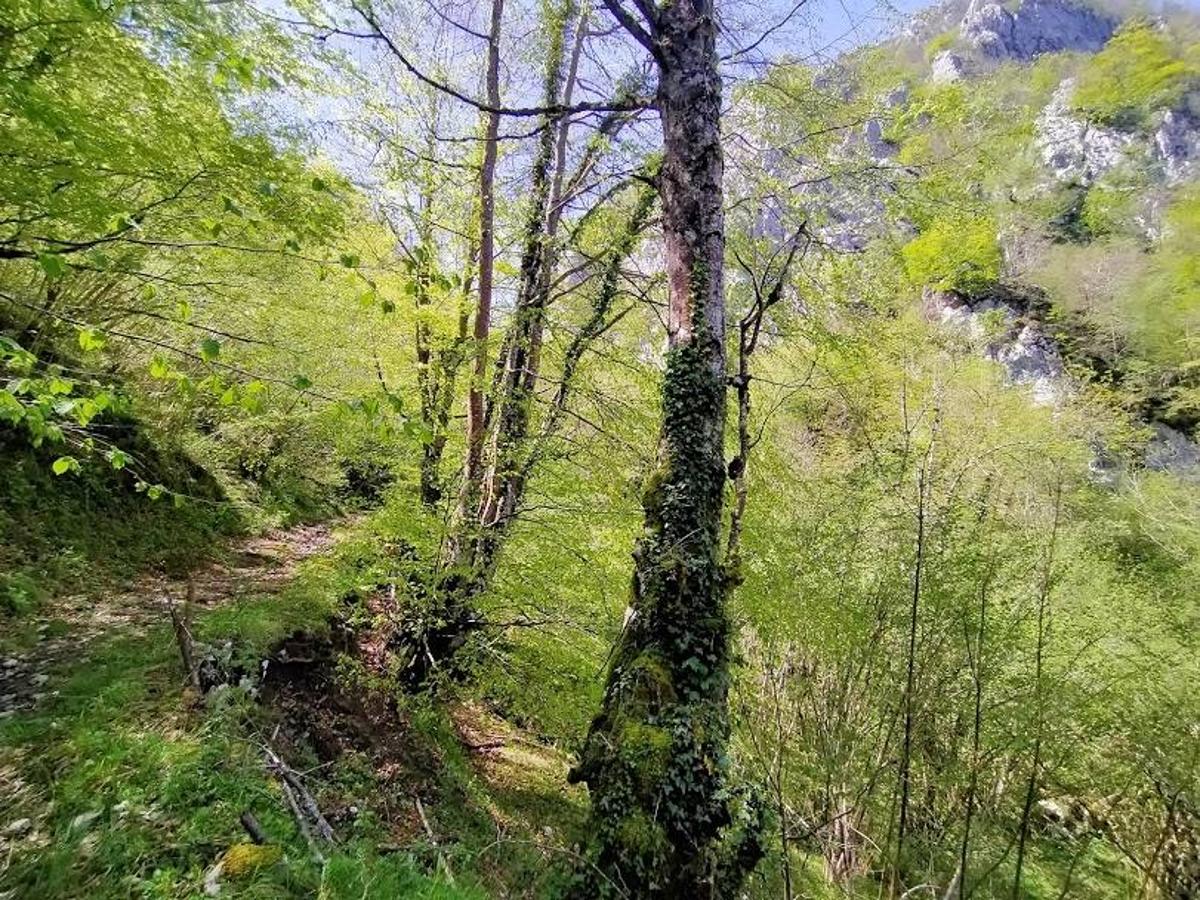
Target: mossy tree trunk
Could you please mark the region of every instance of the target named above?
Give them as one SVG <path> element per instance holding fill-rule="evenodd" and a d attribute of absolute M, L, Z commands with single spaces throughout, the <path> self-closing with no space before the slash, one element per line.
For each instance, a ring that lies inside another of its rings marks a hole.
<path fill-rule="evenodd" d="M 660 183 L 669 293 L 669 338 L 658 468 L 644 495 L 645 528 L 635 551 L 632 610 L 613 656 L 604 699 L 571 778 L 588 783 L 592 800 L 590 866 L 581 870 L 577 896 L 725 898 L 761 854 L 756 841 L 726 841 L 732 820 L 725 766 L 728 733 L 729 626 L 726 609 L 727 578 L 719 554 L 725 471 L 723 447 L 726 412 L 723 191 L 720 128 L 721 83 L 715 47 L 716 25 L 712 0 L 674 0 L 657 5 L 639 1 L 644 25 L 614 0 L 605 5 L 653 54 L 659 66 L 658 102 L 665 141 Z"/>

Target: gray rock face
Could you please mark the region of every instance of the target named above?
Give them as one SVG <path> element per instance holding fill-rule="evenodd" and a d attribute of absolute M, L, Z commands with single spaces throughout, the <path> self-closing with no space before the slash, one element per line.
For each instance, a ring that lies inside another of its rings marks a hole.
<path fill-rule="evenodd" d="M 1033 402 L 1040 405 L 1055 405 L 1063 401 L 1069 392 L 1062 357 L 1055 342 L 1045 334 L 1036 322 L 1024 321 L 1017 310 L 1007 304 L 990 299 L 972 302 L 953 292 L 927 290 L 924 296 L 924 308 L 928 317 L 954 328 L 980 346 L 984 356 L 1003 366 L 1007 383 L 1030 387 Z"/>
<path fill-rule="evenodd" d="M 1152 423 L 1153 433 L 1147 445 L 1144 462 L 1147 469 L 1172 473 L 1189 480 L 1200 480 L 1200 447 L 1181 432 L 1162 423 Z"/>
<path fill-rule="evenodd" d="M 892 156 L 897 148 L 883 137 L 882 125 L 878 119 L 873 118 L 867 120 L 863 127 L 862 135 L 867 151 L 872 158 L 878 160 L 886 159 Z"/>
<path fill-rule="evenodd" d="M 1154 156 L 1162 162 L 1167 181 L 1172 184 L 1188 180 L 1196 174 L 1197 162 L 1200 158 L 1200 123 L 1189 112 L 1169 110 L 1164 114 L 1160 124 L 1153 136 Z"/>
<path fill-rule="evenodd" d="M 1002 365 L 1008 384 L 1025 386 L 1030 389 L 1032 402 L 1038 405 L 1057 406 L 1069 400 L 1072 386 L 1056 342 L 1044 332 L 1037 322 L 1024 319 L 1018 310 L 1004 302 L 988 299 L 973 302 L 955 293 L 927 289 L 923 296 L 923 309 L 927 317 L 963 334 L 988 358 Z M 1183 433 L 1160 422 L 1150 422 L 1151 433 L 1142 458 L 1144 469 L 1166 472 L 1186 480 L 1200 482 L 1200 445 Z M 1127 461 L 1115 457 L 1102 445 L 1096 444 L 1088 467 L 1092 481 L 1113 487 L 1122 480 L 1128 469 Z"/>
<path fill-rule="evenodd" d="M 931 63 L 931 80 L 936 84 L 946 84 L 956 82 L 969 74 L 969 67 L 965 59 L 951 51 L 943 51 L 935 56 Z"/>
<path fill-rule="evenodd" d="M 1070 106 L 1075 84 L 1073 79 L 1066 79 L 1057 88 L 1050 102 L 1037 118 L 1035 143 L 1044 161 L 1056 178 L 1062 181 L 1088 185 L 1105 172 L 1115 167 L 1128 156 L 1134 142 L 1131 136 L 1112 130 L 1093 125 L 1075 116 Z"/>
<path fill-rule="evenodd" d="M 901 84 L 887 94 L 883 104 L 888 108 L 892 109 L 903 106 L 909 100 L 909 90 L 907 85 Z"/>
<path fill-rule="evenodd" d="M 962 36 L 985 55 L 997 59 L 1009 58 L 1027 62 L 1044 53 L 1064 51 L 1096 52 L 1107 42 L 1116 27 L 1114 21 L 1070 0 L 1026 0 L 1011 11 L 1001 4 L 984 0 L 972 0 L 960 27 Z"/>

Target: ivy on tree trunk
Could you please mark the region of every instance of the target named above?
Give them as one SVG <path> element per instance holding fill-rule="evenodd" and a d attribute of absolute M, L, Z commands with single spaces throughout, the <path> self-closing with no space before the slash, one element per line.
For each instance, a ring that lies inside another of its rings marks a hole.
<path fill-rule="evenodd" d="M 728 584 L 720 553 L 725 468 L 723 448 L 726 412 L 723 190 L 723 160 L 720 135 L 721 84 L 715 47 L 716 28 L 712 0 L 675 0 L 657 7 L 640 3 L 650 29 L 644 32 L 616 2 L 605 4 L 653 52 L 659 67 L 658 105 L 665 139 L 660 184 L 669 294 L 669 334 L 658 467 L 644 493 L 644 529 L 636 547 L 631 611 L 614 653 L 601 710 L 593 722 L 572 779 L 587 782 L 592 798 L 590 865 L 581 869 L 577 896 L 725 898 L 761 855 L 755 821 L 735 829 L 727 772 L 729 657 Z M 742 811 L 751 821 L 758 815 L 746 805 Z"/>

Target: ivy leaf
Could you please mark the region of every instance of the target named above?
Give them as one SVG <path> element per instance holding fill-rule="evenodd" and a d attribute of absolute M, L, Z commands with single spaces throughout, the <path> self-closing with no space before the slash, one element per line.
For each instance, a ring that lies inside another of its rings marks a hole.
<path fill-rule="evenodd" d="M 146 493 L 150 500 L 154 501 L 159 499 L 166 493 L 166 489 L 160 484 L 155 484 L 146 486 Z"/>
<path fill-rule="evenodd" d="M 396 306 L 392 300 L 388 299 L 384 299 L 382 302 L 382 310 L 384 314 L 389 314 L 395 312 Z"/>
<path fill-rule="evenodd" d="M 192 317 L 192 305 L 186 300 L 182 300 L 177 304 L 176 311 L 181 321 L 187 322 Z"/>
<path fill-rule="evenodd" d="M 314 191 L 322 192 L 327 190 L 327 184 L 321 177 L 314 177 L 311 182 L 311 186 Z"/>
<path fill-rule="evenodd" d="M 123 470 L 127 464 L 128 460 L 127 454 L 119 449 L 114 448 L 106 453 L 105 457 L 114 470 Z"/>
<path fill-rule="evenodd" d="M 291 380 L 291 384 L 297 391 L 305 391 L 312 387 L 312 383 L 309 378 L 302 374 L 296 374 Z"/>
<path fill-rule="evenodd" d="M 360 263 L 360 259 L 358 255 L 353 253 L 342 253 L 339 258 L 342 265 L 347 268 L 357 268 Z"/>
<path fill-rule="evenodd" d="M 279 189 L 279 185 L 270 181 L 261 182 L 257 189 L 265 196 L 272 197 L 278 193 Z"/>
<path fill-rule="evenodd" d="M 220 342 L 210 337 L 201 341 L 199 346 L 201 355 L 205 362 L 213 362 L 219 357 L 221 349 Z"/>
<path fill-rule="evenodd" d="M 71 456 L 62 456 L 53 461 L 51 468 L 53 473 L 57 476 L 61 476 L 69 472 L 78 473 L 81 467 L 79 461 Z"/>

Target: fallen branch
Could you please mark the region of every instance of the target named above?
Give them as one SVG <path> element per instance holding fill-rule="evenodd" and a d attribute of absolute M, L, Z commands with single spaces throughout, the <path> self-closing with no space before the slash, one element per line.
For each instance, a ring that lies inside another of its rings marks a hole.
<path fill-rule="evenodd" d="M 269 839 L 258 820 L 250 810 L 245 810 L 240 817 L 240 822 L 250 838 L 256 844 L 261 845 L 269 843 Z"/>
<path fill-rule="evenodd" d="M 455 881 L 452 871 L 446 858 L 433 831 L 419 796 L 414 796 L 415 805 L 421 821 L 432 846 L 437 850 L 438 864 L 443 871 L 449 884 L 453 886 Z"/>
<path fill-rule="evenodd" d="M 187 585 L 187 595 L 180 611 L 180 605 L 167 598 L 168 608 L 176 641 L 184 668 L 191 686 L 199 693 L 203 694 L 199 670 L 195 658 L 194 642 L 191 631 L 191 613 L 194 596 L 194 581 L 189 577 Z"/>
<path fill-rule="evenodd" d="M 306 789 L 298 773 L 285 763 L 269 745 L 263 744 L 267 770 L 279 778 L 284 796 L 316 861 L 322 864 L 326 861 L 321 848 L 322 844 L 331 845 L 336 843 L 333 831 L 310 792 Z"/>

